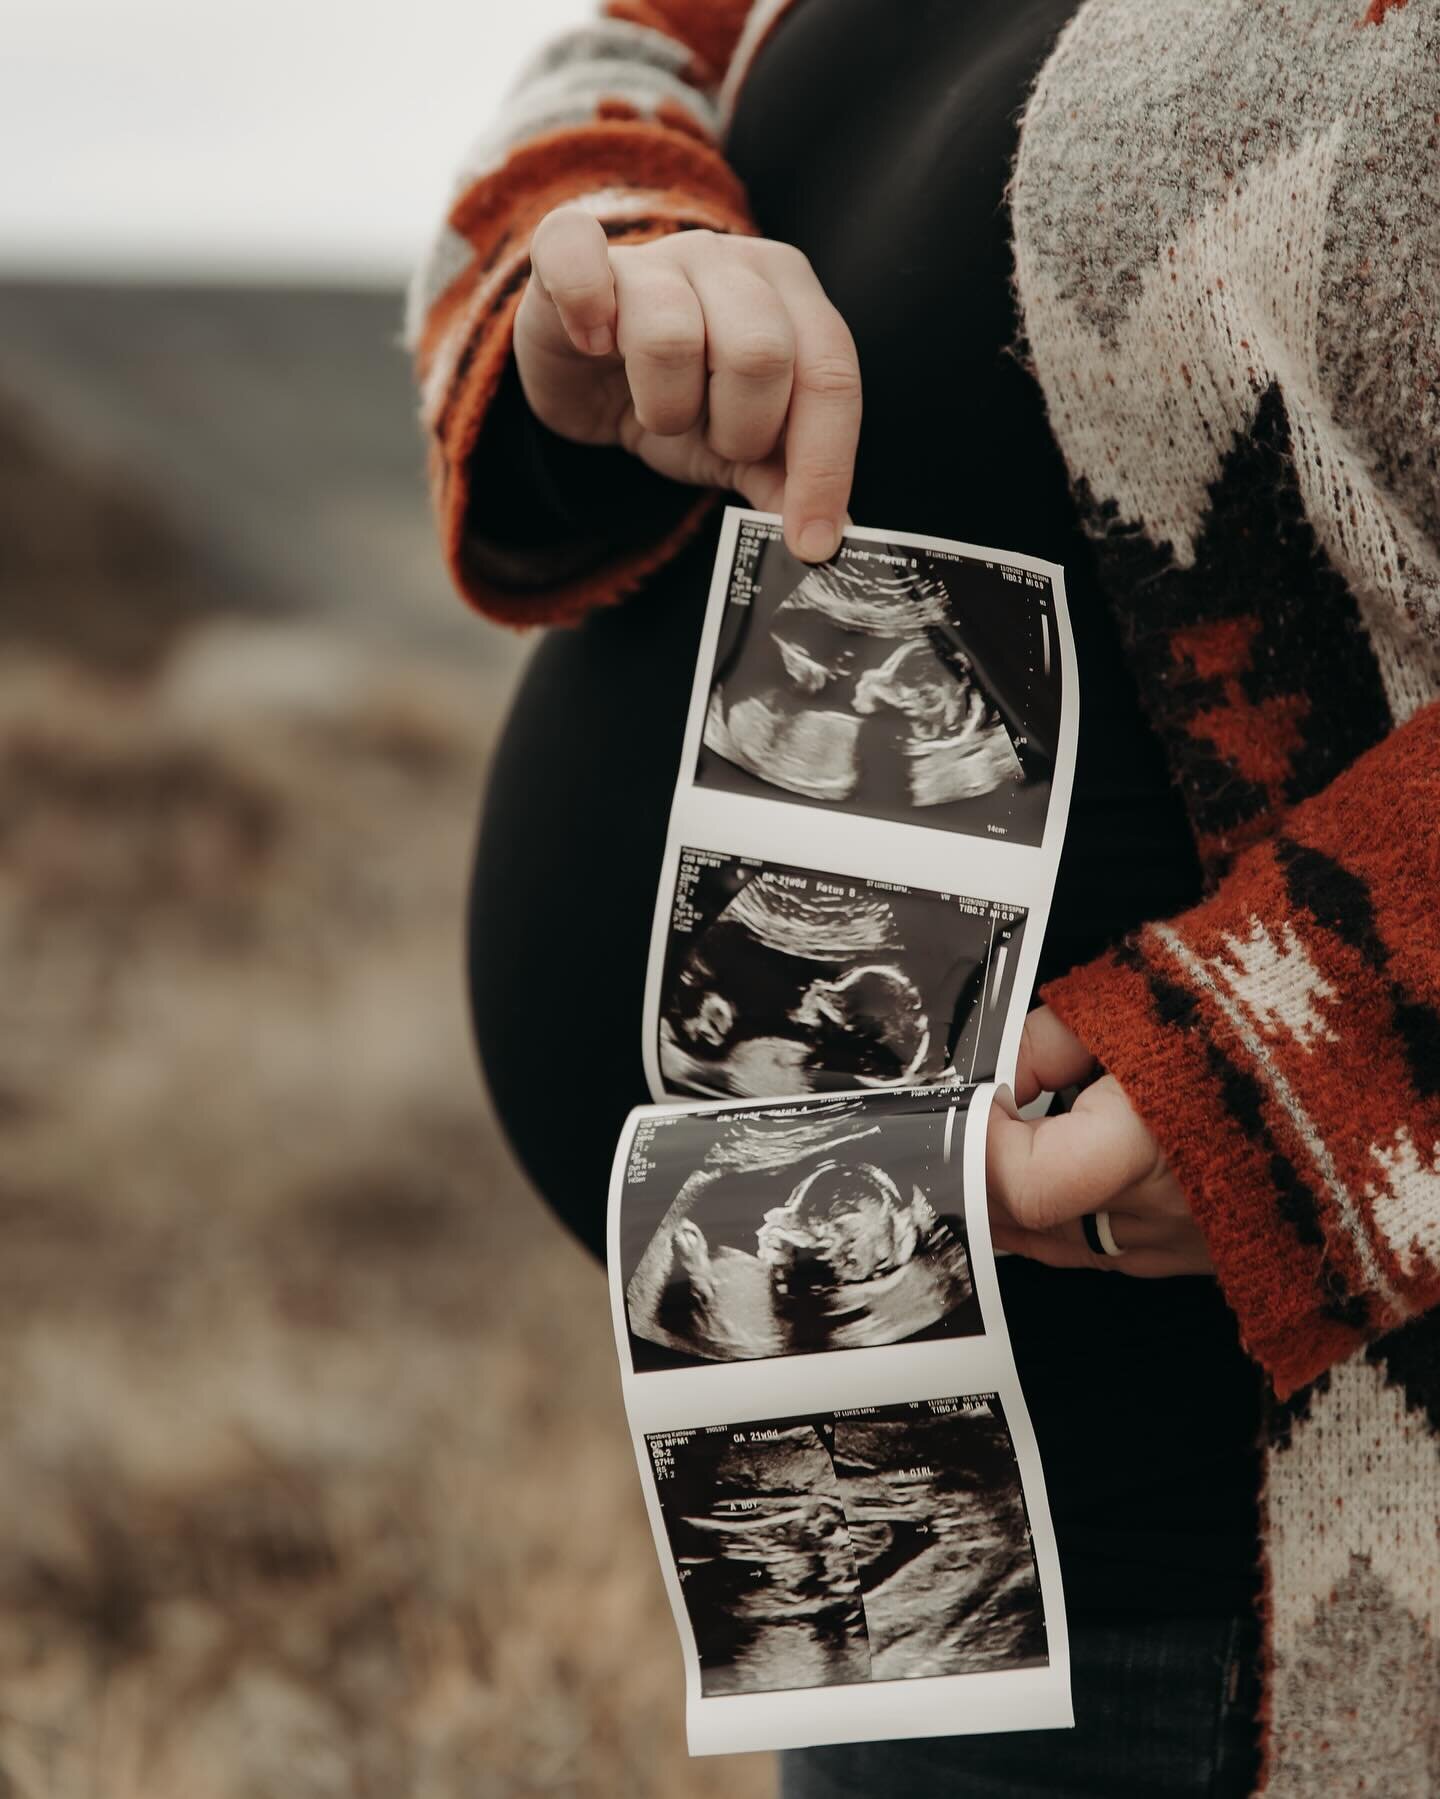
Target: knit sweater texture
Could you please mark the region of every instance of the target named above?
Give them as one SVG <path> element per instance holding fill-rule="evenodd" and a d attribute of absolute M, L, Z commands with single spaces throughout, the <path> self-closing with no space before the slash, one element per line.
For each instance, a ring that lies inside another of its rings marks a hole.
<path fill-rule="evenodd" d="M 1207 871 L 1207 898 L 1047 987 L 1042 995 L 1116 1077 L 1157 1137 L 1207 1238 L 1221 1287 L 1272 1390 L 1265 1450 L 1263 1772 L 1266 1799 L 1430 1799 L 1440 1791 L 1440 483 L 1440 4 L 1433 0 L 1087 0 L 1059 40 L 1028 99 L 1009 193 L 1023 357 L 1040 386 L 1143 698 L 1182 791 Z M 450 210 L 412 287 L 409 321 L 442 543 L 459 588 L 481 611 L 510 624 L 562 623 L 621 599 L 677 550 L 719 495 L 657 511 L 654 530 L 565 565 L 489 553 L 469 474 L 476 442 L 505 368 L 534 225 L 562 201 L 591 209 L 614 242 L 638 243 L 678 229 L 755 230 L 724 152 L 726 118 L 748 65 L 788 0 L 615 0 L 593 24 L 549 44 L 517 81 L 501 119 L 463 166 Z"/>

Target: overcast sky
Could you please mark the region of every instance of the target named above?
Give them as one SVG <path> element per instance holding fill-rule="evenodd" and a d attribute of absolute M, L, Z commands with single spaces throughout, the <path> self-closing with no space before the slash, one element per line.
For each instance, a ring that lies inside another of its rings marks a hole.
<path fill-rule="evenodd" d="M 452 167 L 530 49 L 557 29 L 590 15 L 589 0 L 5 0 L 0 58 L 0 274 L 393 281 L 402 279 L 443 204 Z"/>

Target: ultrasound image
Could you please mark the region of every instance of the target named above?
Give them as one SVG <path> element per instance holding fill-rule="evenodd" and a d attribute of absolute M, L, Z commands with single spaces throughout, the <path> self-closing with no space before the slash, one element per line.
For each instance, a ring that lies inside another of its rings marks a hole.
<path fill-rule="evenodd" d="M 928 1404 L 835 1419 L 832 1452 L 864 1601 L 873 1679 L 976 1672 L 1044 1663 L 1046 1646 L 1036 1567 L 1014 1453 L 997 1398 L 975 1410 L 945 1411 Z"/>
<path fill-rule="evenodd" d="M 927 1092 L 793 1104 L 767 1112 L 662 1115 L 641 1121 L 631 1142 L 621 1206 L 621 1259 L 634 1369 L 640 1373 L 705 1362 L 755 1359 L 978 1334 L 984 1330 L 965 1243 L 959 1128 L 968 1093 L 949 1097 Z"/>
<path fill-rule="evenodd" d="M 712 1696 L 1045 1666 L 1048 1649 L 1038 1576 L 1016 1458 L 999 1398 L 991 1393 L 757 1424 L 653 1434 L 646 1439 L 664 1522 L 698 1652 L 703 1695 Z"/>
<path fill-rule="evenodd" d="M 661 1074 L 668 1090 L 719 1097 L 774 1096 L 862 1087 L 893 1087 L 993 1077 L 1026 913 L 1023 909 L 884 882 L 834 877 L 775 863 L 682 848 L 663 971 L 658 1051 Z"/>
<path fill-rule="evenodd" d="M 669 1434 L 647 1438 L 678 1576 L 699 1647 L 702 1692 L 707 1696 L 860 1682 L 870 1677 L 870 1657 L 857 1567 L 832 1456 L 816 1425 L 803 1420 L 793 1425 Z"/>
<path fill-rule="evenodd" d="M 790 556 L 774 526 L 741 521 L 695 778 L 702 785 L 838 807 L 868 816 L 1038 844 L 1042 837 L 1059 736 L 1060 677 L 1049 579 L 1020 570 L 921 548 L 847 539 L 833 561 L 811 567 Z"/>

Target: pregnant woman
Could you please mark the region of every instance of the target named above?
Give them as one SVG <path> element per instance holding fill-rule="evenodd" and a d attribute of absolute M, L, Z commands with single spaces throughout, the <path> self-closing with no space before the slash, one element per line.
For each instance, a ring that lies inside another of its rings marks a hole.
<path fill-rule="evenodd" d="M 781 513 L 790 550 L 812 564 L 832 555 L 844 519 L 1029 552 L 1065 565 L 1082 694 L 1075 796 L 1017 1093 L 1081 1085 L 1074 1110 L 1036 1125 L 997 1116 L 989 1156 L 1004 1303 L 1047 1474 L 1070 1616 L 1077 1729 L 790 1752 L 782 1770 L 788 1795 L 1428 1796 L 1440 1790 L 1440 904 L 1440 7 L 1432 0 L 911 0 L 614 0 L 605 17 L 546 48 L 469 164 L 413 294 L 411 320 L 441 539 L 459 588 L 504 624 L 543 627 L 496 756 L 473 884 L 471 975 L 476 1036 L 501 1118 L 536 1185 L 590 1246 L 601 1245 L 609 1155 L 627 1107 L 641 1100 L 640 1013 L 650 919 L 723 494 Z M 551 1077 L 565 1066 L 566 1117 L 557 1129 Z"/>

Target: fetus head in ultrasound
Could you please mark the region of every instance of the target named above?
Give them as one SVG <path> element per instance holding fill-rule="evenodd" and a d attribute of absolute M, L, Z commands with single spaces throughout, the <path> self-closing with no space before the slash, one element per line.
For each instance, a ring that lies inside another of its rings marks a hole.
<path fill-rule="evenodd" d="M 796 892 L 764 874 L 750 881 L 696 939 L 680 960 L 662 1011 L 660 1051 L 662 1071 L 670 1083 L 719 1094 L 777 1094 L 934 1079 L 944 1066 L 944 1047 L 933 1035 L 926 1000 L 906 965 L 905 948 L 892 909 L 881 897 L 848 891 L 832 895 Z"/>
<path fill-rule="evenodd" d="M 939 1212 L 929 1194 L 945 1176 L 942 1110 L 913 1122 L 890 1120 L 886 1142 L 875 1124 L 856 1128 L 852 1104 L 845 1104 L 825 1124 L 771 1126 L 767 1120 L 740 1120 L 682 1177 L 666 1163 L 658 1165 L 648 1192 L 674 1194 L 627 1282 L 626 1297 L 637 1369 L 674 1364 L 644 1352 L 650 1343 L 698 1360 L 730 1360 L 878 1345 L 922 1336 L 965 1334 L 979 1325 L 960 1215 Z"/>
<path fill-rule="evenodd" d="M 827 1159 L 800 1180 L 782 1205 L 766 1212 L 758 1236 L 758 1255 L 769 1267 L 778 1290 L 800 1295 L 818 1288 L 859 1282 L 892 1272 L 910 1260 L 936 1216 L 917 1187 L 909 1203 L 886 1171 L 870 1163 L 851 1165 Z"/>

